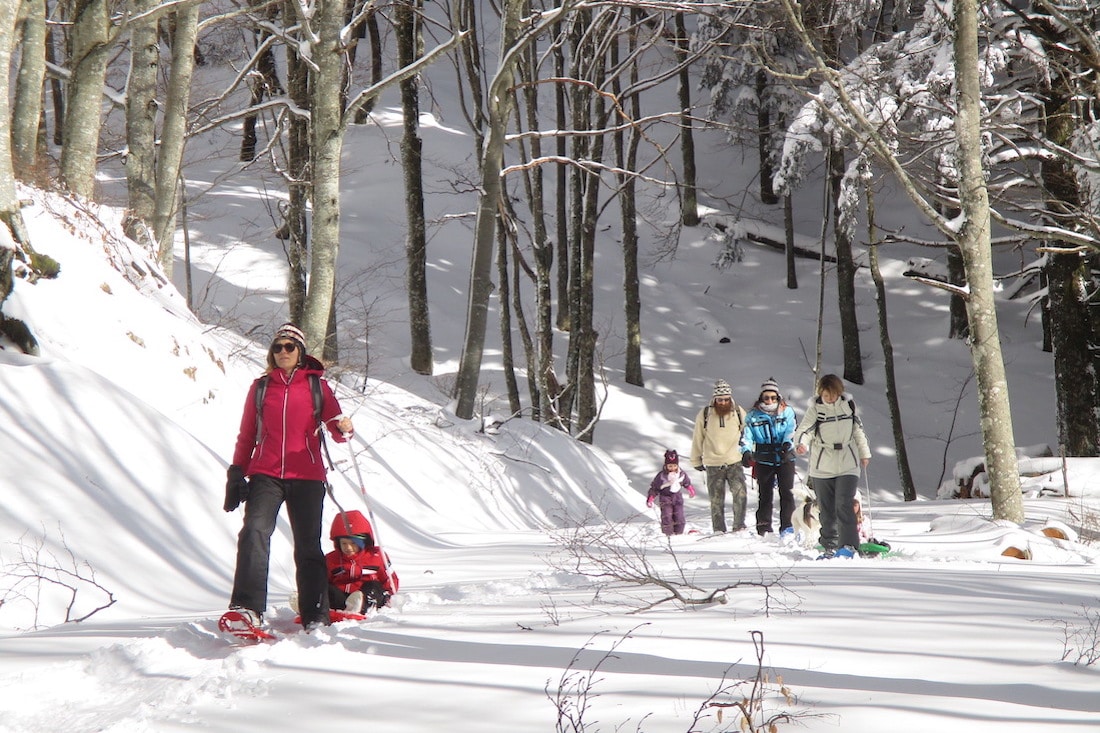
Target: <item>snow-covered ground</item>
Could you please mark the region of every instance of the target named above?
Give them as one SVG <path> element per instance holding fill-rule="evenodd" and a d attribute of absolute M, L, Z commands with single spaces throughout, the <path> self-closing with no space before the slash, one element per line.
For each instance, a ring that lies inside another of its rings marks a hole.
<path fill-rule="evenodd" d="M 371 507 L 403 585 L 395 604 L 369 620 L 297 636 L 284 601 L 294 582 L 288 527 L 281 522 L 273 546 L 270 620 L 285 639 L 242 647 L 215 630 L 229 593 L 240 513 L 221 512 L 223 477 L 248 383 L 258 374 L 271 329 L 285 318 L 280 244 L 264 226 L 263 181 L 229 178 L 191 206 L 196 305 L 206 323 L 189 315 L 178 292 L 156 284 L 146 255 L 113 234 L 116 211 L 102 210 L 105 230 L 55 199 L 24 190 L 36 244 L 63 264 L 58 280 L 18 284 L 4 312 L 29 320 L 43 345 L 40 359 L 0 350 L 2 603 L 0 612 L 0 730 L 14 733 L 201 730 L 241 733 L 299 730 L 461 731 L 638 730 L 659 733 L 740 729 L 727 703 L 751 696 L 760 660 L 765 678 L 762 716 L 790 715 L 779 729 L 860 733 L 1094 731 L 1100 724 L 1097 667 L 1073 663 L 1096 646 L 1098 550 L 1094 545 L 1100 474 L 1095 461 L 1071 461 L 1066 498 L 1060 474 L 1027 488 L 1025 527 L 994 524 L 988 500 L 936 500 L 940 484 L 980 452 L 966 345 L 947 339 L 944 296 L 902 279 L 903 255 L 883 261 L 909 452 L 921 500 L 901 502 L 869 282 L 859 278 L 867 385 L 852 387 L 875 452 L 862 490 L 872 533 L 894 547 L 887 558 L 816 561 L 817 551 L 747 534 L 710 537 L 705 490 L 687 504 L 692 533 L 665 541 L 643 496 L 667 446 L 688 453 L 691 421 L 718 377 L 732 382 L 736 399 L 750 403 L 765 378 L 776 377 L 800 414 L 810 394 L 818 285 L 815 262 L 799 261 L 800 289 L 786 290 L 781 255 L 746 244 L 744 261 L 725 271 L 712 268 L 717 246 L 704 229 L 684 231 L 675 257 L 647 263 L 643 277 L 645 389 L 621 382 L 622 307 L 614 245 L 601 247 L 599 320 L 609 368 L 606 400 L 593 449 L 521 418 L 488 435 L 447 413 L 446 386 L 460 350 L 471 222 L 451 220 L 433 229 L 430 276 L 436 377 L 422 378 L 409 371 L 401 289 L 403 235 L 398 173 L 379 137 L 394 134 L 392 110 L 381 110 L 378 125 L 349 133 L 341 318 L 370 332 L 370 379 L 363 383 L 363 344 L 348 325 L 338 396 L 358 427 L 350 448 L 334 446 L 333 496 L 345 509 Z M 1052 370 L 1024 303 L 1004 303 L 1002 325 L 1019 446 L 1055 443 Z M 568 550 L 584 540 L 594 555 L 620 554 L 705 591 L 730 586 L 725 604 L 642 606 L 660 597 L 659 589 L 598 583 Z M 428 124 L 424 136 L 435 180 L 463 164 L 470 140 L 442 124 Z M 504 411 L 499 353 L 490 345 L 484 377 L 493 411 Z M 235 164 L 211 153 L 188 171 L 199 189 Z M 826 316 L 825 371 L 840 371 L 838 326 Z M 430 198 L 430 215 L 471 210 L 439 187 Z M 732 173 L 713 153 L 702 156 L 706 189 Z M 1070 527 L 1070 541 L 1044 536 L 1047 524 Z M 1030 561 L 1004 556 L 1009 546 L 1028 552 Z"/>

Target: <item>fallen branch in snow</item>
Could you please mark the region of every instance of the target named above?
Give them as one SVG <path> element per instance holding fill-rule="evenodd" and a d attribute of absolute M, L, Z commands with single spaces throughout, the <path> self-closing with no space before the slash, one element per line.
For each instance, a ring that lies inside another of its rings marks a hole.
<path fill-rule="evenodd" d="M 63 622 L 81 622 L 116 603 L 114 595 L 97 580 L 95 570 L 86 562 L 79 562 L 67 544 L 59 524 L 58 535 L 66 559 L 60 560 L 45 548 L 45 534 L 32 543 L 23 538 L 17 543 L 9 543 L 17 546 L 18 558 L 4 567 L 0 580 L 6 586 L 0 590 L 0 607 L 9 603 L 27 602 L 33 607 L 33 629 L 40 628 L 40 620 L 44 605 L 51 608 L 57 599 L 66 604 Z M 93 591 L 105 597 L 99 604 L 86 611 L 77 612 L 78 597 L 82 600 L 89 595 L 81 591 Z M 50 587 L 61 590 L 60 594 L 47 592 Z"/>
<path fill-rule="evenodd" d="M 760 570 L 760 576 L 752 579 L 723 577 L 712 586 L 706 585 L 686 566 L 669 541 L 658 549 L 638 539 L 636 525 L 621 523 L 588 524 L 577 521 L 572 528 L 554 534 L 559 551 L 548 560 L 554 570 L 579 575 L 595 581 L 595 599 L 610 595 L 622 596 L 635 608 L 627 613 L 641 613 L 666 603 L 674 603 L 686 607 L 728 603 L 730 591 L 747 588 L 763 592 L 763 613 L 767 616 L 777 609 L 790 610 L 800 599 L 783 583 L 792 570 L 779 568 L 770 577 Z"/>

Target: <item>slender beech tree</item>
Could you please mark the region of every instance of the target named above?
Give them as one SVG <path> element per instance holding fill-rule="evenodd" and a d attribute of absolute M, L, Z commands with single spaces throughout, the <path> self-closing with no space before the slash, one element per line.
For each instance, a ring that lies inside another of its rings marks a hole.
<path fill-rule="evenodd" d="M 1023 524 L 1024 518 L 1007 380 L 1001 348 L 993 282 L 989 202 L 982 156 L 982 103 L 979 73 L 978 0 L 954 0 L 954 68 L 956 79 L 956 111 L 955 134 L 958 147 L 959 199 L 963 220 L 956 239 L 962 254 L 969 284 L 968 311 L 971 334 L 971 351 L 974 358 L 986 467 L 989 476 L 994 518 Z"/>
<path fill-rule="evenodd" d="M 961 222 L 948 221 L 926 197 L 917 180 L 905 169 L 892 141 L 883 136 L 893 129 L 867 117 L 867 109 L 858 102 L 877 98 L 880 93 L 852 95 L 848 85 L 863 83 L 859 74 L 843 74 L 833 69 L 815 49 L 810 35 L 802 24 L 802 16 L 792 0 L 781 0 L 790 20 L 802 37 L 828 92 L 811 104 L 835 124 L 844 124 L 864 148 L 873 153 L 878 163 L 888 169 L 920 212 L 958 246 L 962 254 L 969 289 L 966 294 L 971 334 L 969 343 L 979 389 L 978 407 L 994 517 L 1018 523 L 1024 520 L 1007 382 L 999 338 L 993 280 L 990 226 L 991 214 L 982 154 L 982 105 L 978 43 L 978 16 L 976 0 L 958 0 L 951 6 L 952 20 L 944 28 L 946 47 L 952 48 L 954 80 L 954 122 L 952 156 L 953 167 L 957 172 L 957 191 Z M 926 48 L 930 30 L 924 26 L 914 36 Z M 929 23 L 940 20 L 935 15 L 925 15 Z M 784 171 L 792 165 L 785 155 Z"/>
<path fill-rule="evenodd" d="M 675 44 L 682 62 L 678 77 L 678 91 L 681 133 L 680 143 L 682 163 L 682 222 L 684 226 L 697 226 L 700 220 L 698 212 L 697 181 L 693 124 L 694 113 L 691 98 L 692 81 L 688 61 L 690 57 L 689 40 L 683 13 L 678 12 L 674 14 L 675 36 Z"/>
<path fill-rule="evenodd" d="M 172 18 L 171 64 L 164 104 L 164 111 L 156 160 L 156 191 L 153 224 L 158 244 L 158 260 L 163 270 L 170 276 L 173 264 L 174 234 L 180 203 L 183 153 L 186 141 L 189 99 L 194 70 L 198 23 L 201 4 L 199 0 L 179 4 Z"/>
<path fill-rule="evenodd" d="M 152 224 L 154 216 L 156 195 L 156 127 L 158 111 L 157 89 L 160 58 L 159 31 L 159 18 L 151 13 L 160 0 L 131 0 L 136 18 L 130 21 L 130 69 L 126 89 L 126 123 L 127 153 L 125 163 L 127 181 L 128 209 L 124 225 L 126 235 L 152 249 L 156 247 Z"/>
<path fill-rule="evenodd" d="M 107 58 L 110 51 L 110 18 L 106 0 L 75 0 L 72 9 L 69 43 L 71 49 L 68 67 L 69 73 L 62 133 L 63 144 L 61 149 L 60 172 L 61 183 L 74 194 L 91 200 L 94 192 L 99 136 L 101 127 L 103 91 L 105 82 Z"/>
<path fill-rule="evenodd" d="M 19 38 L 20 58 L 13 101 L 11 142 L 14 168 L 24 176 L 37 167 L 39 148 L 43 140 L 42 131 L 43 87 L 46 69 L 46 34 L 45 0 L 24 0 L 20 3 Z"/>
<path fill-rule="evenodd" d="M 427 239 L 422 169 L 422 141 L 419 135 L 419 76 L 410 76 L 400 83 L 403 124 L 403 134 L 400 148 L 404 180 L 407 229 L 406 238 L 406 282 L 409 311 L 409 323 L 411 343 L 410 366 L 419 374 L 432 374 L 433 363 L 427 276 Z M 403 67 L 412 65 L 417 59 L 419 50 L 420 0 L 400 0 L 395 7 L 395 28 L 397 41 L 398 63 Z"/>
<path fill-rule="evenodd" d="M 525 46 L 539 37 L 554 20 L 569 12 L 575 1 L 566 0 L 557 8 L 542 14 L 539 20 L 520 41 L 519 24 L 524 4 L 523 0 L 505 0 L 502 5 L 501 51 L 497 70 L 490 81 L 486 97 L 488 101 L 488 125 L 480 163 L 481 184 L 476 216 L 465 334 L 462 353 L 455 385 L 456 415 L 463 419 L 471 419 L 474 413 L 487 328 L 489 300 L 492 288 L 491 275 L 497 222 L 502 194 L 501 170 L 503 166 L 506 128 L 514 98 L 511 89 L 515 78 L 516 68 Z"/>

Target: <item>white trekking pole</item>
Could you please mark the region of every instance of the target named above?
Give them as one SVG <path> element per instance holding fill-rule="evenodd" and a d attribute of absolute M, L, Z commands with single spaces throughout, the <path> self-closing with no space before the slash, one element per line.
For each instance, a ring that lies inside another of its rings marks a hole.
<path fill-rule="evenodd" d="M 354 468 L 360 491 L 361 497 L 367 510 L 368 515 L 374 534 L 374 541 L 376 546 L 380 548 L 387 575 L 391 573 L 391 563 L 388 555 L 379 539 L 378 524 L 374 514 L 373 509 L 365 488 L 365 483 L 352 445 L 352 441 L 348 439 L 347 443 L 351 462 Z"/>
<path fill-rule="evenodd" d="M 877 543 L 873 530 L 871 502 L 871 492 L 868 467 L 864 465 L 863 470 L 863 474 L 865 481 L 865 486 L 867 497 L 867 504 L 864 513 L 867 523 L 867 531 L 869 540 Z"/>

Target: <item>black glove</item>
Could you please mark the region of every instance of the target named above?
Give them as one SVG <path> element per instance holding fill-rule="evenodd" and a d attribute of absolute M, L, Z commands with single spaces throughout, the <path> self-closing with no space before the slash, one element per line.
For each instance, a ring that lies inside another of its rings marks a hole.
<path fill-rule="evenodd" d="M 742 464 L 746 467 L 752 467 L 755 463 L 755 459 L 754 455 L 752 451 L 746 451 L 742 453 Z"/>
<path fill-rule="evenodd" d="M 702 465 L 698 465 L 693 467 L 695 471 L 704 471 L 705 467 Z"/>
<path fill-rule="evenodd" d="M 231 465 L 227 471 L 227 477 L 225 499 L 223 506 L 224 512 L 230 512 L 234 510 L 242 503 L 247 501 L 249 489 L 248 481 L 241 467 L 236 465 Z"/>

